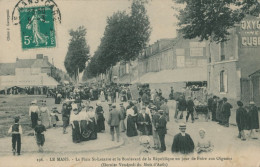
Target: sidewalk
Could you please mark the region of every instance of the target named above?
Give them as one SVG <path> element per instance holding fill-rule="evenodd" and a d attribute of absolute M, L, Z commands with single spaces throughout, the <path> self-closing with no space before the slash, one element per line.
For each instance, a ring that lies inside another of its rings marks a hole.
<path fill-rule="evenodd" d="M 103 150 L 107 150 L 119 147 L 123 145 L 124 144 L 124 140 L 120 137 L 120 142 L 112 141 L 111 142 L 111 137 L 109 132 L 102 133 L 98 133 L 98 138 L 95 140 L 86 141 L 79 143 L 76 144 L 72 142 L 72 135 L 71 128 L 68 128 L 68 133 L 63 135 L 62 131 L 62 127 L 58 127 L 54 129 L 47 129 L 47 133 L 46 131 L 45 136 L 44 152 L 50 153 L 77 152 L 93 152 Z M 27 152 L 34 153 L 38 153 L 38 148 L 34 136 L 22 136 L 22 139 L 21 154 L 26 154 Z M 11 142 L 11 137 L 0 138 L 0 154 L 5 155 L 11 154 L 12 143 Z"/>

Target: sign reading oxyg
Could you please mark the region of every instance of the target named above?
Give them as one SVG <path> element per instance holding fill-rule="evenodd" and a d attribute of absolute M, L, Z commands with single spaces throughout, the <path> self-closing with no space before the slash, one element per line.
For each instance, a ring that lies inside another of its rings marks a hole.
<path fill-rule="evenodd" d="M 241 37 L 241 43 L 243 47 L 255 47 L 260 46 L 260 20 L 259 18 L 251 17 L 249 18 L 244 19 L 246 20 L 241 21 L 240 33 Z"/>

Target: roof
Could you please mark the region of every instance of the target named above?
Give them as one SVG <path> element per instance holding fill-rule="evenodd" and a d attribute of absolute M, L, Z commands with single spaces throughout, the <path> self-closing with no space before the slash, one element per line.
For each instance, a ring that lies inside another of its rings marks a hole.
<path fill-rule="evenodd" d="M 0 74 L 1 76 L 10 75 L 15 75 L 15 63 L 0 63 Z"/>
<path fill-rule="evenodd" d="M 37 59 L 20 59 L 16 61 L 16 68 L 30 68 L 36 60 Z"/>
<path fill-rule="evenodd" d="M 47 63 L 49 62 L 43 59 L 36 59 L 32 65 L 31 67 L 34 68 L 47 67 L 52 67 Z"/>
<path fill-rule="evenodd" d="M 194 82 L 207 81 L 207 68 L 198 67 L 196 68 L 182 68 L 171 70 L 165 70 L 158 72 L 154 72 L 146 73 L 145 75 L 141 76 L 139 82 L 142 83 L 165 83 L 184 82 Z"/>

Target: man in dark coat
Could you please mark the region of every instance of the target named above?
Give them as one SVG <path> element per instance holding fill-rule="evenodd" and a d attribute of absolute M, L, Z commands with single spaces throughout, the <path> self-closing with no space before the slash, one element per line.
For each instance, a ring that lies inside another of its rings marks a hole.
<path fill-rule="evenodd" d="M 192 99 L 190 98 L 192 97 L 188 97 L 187 106 L 187 110 L 186 123 L 188 121 L 189 117 L 189 115 L 191 115 L 192 123 L 194 122 L 194 113 L 193 115 L 194 109 L 194 103 Z"/>
<path fill-rule="evenodd" d="M 250 131 L 251 129 L 250 136 L 253 139 L 257 139 L 256 135 L 255 134 L 255 130 L 258 129 L 259 129 L 259 123 L 258 110 L 253 101 L 251 101 L 249 105 L 249 109 L 248 116 L 249 120 L 248 125 Z"/>
<path fill-rule="evenodd" d="M 165 99 L 163 100 L 162 101 L 162 105 L 160 106 L 160 110 L 163 110 L 164 111 L 164 115 L 168 123 L 169 121 L 169 108 L 167 104 L 166 103 L 166 99 Z"/>
<path fill-rule="evenodd" d="M 192 139 L 189 134 L 185 133 L 186 129 L 186 125 L 185 124 L 181 124 L 179 125 L 180 133 L 174 136 L 172 147 L 172 153 L 176 153 L 187 154 L 192 153 L 194 150 L 194 143 Z"/>
<path fill-rule="evenodd" d="M 242 138 L 240 139 L 244 141 L 245 139 L 246 141 L 245 137 L 244 130 L 246 130 L 246 122 L 247 112 L 243 106 L 243 103 L 240 101 L 238 101 L 237 104 L 239 107 L 236 112 L 236 122 L 238 127 L 239 133 L 238 138 Z"/>
<path fill-rule="evenodd" d="M 158 132 L 156 129 L 156 126 L 159 120 L 160 116 L 160 115 L 157 110 L 157 107 L 155 106 L 151 106 L 152 122 L 153 135 L 154 147 L 155 150 L 159 150 L 160 148 L 160 144 Z"/>
<path fill-rule="evenodd" d="M 109 116 L 108 123 L 110 126 L 110 130 L 112 138 L 112 141 L 114 141 L 114 129 L 116 130 L 117 142 L 119 142 L 119 130 L 120 120 L 122 119 L 121 116 L 120 112 L 116 109 L 116 105 L 114 103 L 112 106 L 113 109 L 110 111 Z"/>
<path fill-rule="evenodd" d="M 140 133 L 141 137 L 143 135 L 148 135 L 149 125 L 151 125 L 151 121 L 149 116 L 146 112 L 146 108 L 147 107 L 143 106 L 141 111 L 142 112 L 138 114 L 137 122 L 138 124 L 138 129 Z"/>
<path fill-rule="evenodd" d="M 156 125 L 156 130 L 157 130 L 161 146 L 159 151 L 158 149 L 158 153 L 162 153 L 162 152 L 166 151 L 165 140 L 165 136 L 167 132 L 167 127 L 166 129 L 167 121 L 164 115 L 164 111 L 163 110 L 159 110 L 159 112 L 160 116 L 157 124 Z"/>
<path fill-rule="evenodd" d="M 182 119 L 183 117 L 183 111 L 187 110 L 186 109 L 186 101 L 184 96 L 183 95 L 179 97 L 181 98 L 178 99 L 178 110 L 180 113 L 180 117 L 176 119 Z"/>
<path fill-rule="evenodd" d="M 217 121 L 216 117 L 217 105 L 217 96 L 213 96 L 212 109 L 212 121 Z"/>
<path fill-rule="evenodd" d="M 224 97 L 223 100 L 224 103 L 222 108 L 223 118 L 223 124 L 225 127 L 229 127 L 229 120 L 231 113 L 231 111 L 230 110 L 234 107 L 229 103 L 227 102 L 227 98 Z"/>

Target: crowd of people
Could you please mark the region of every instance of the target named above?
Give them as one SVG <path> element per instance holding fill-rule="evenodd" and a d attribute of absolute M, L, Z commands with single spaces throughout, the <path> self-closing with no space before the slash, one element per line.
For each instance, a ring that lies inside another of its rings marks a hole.
<path fill-rule="evenodd" d="M 133 101 L 129 87 L 113 85 L 109 87 L 94 88 L 100 90 L 97 94 L 97 99 L 93 89 L 85 101 L 82 95 L 82 91 L 86 90 L 86 87 L 71 89 L 64 101 L 61 100 L 63 96 L 61 92 L 57 92 L 55 99 L 56 104 L 62 103 L 62 108 L 60 112 L 55 107 L 49 110 L 44 99 L 41 102 L 41 106 L 39 107 L 36 100 L 32 101 L 29 109 L 29 113 L 39 149 L 39 152 L 43 152 L 43 146 L 45 141 L 44 134 L 46 130 L 51 127 L 55 127 L 59 119 L 58 114 L 61 114 L 63 125 L 63 134 L 68 134 L 67 129 L 70 125 L 72 129 L 72 142 L 77 143 L 98 139 L 98 133 L 105 133 L 105 123 L 108 124 L 111 137 L 111 140 L 119 142 L 121 139 L 120 134 L 125 133 L 127 137 L 132 137 L 139 136 L 141 145 L 143 146 L 142 152 L 148 152 L 152 148 L 159 153 L 166 151 L 165 136 L 167 133 L 167 124 L 171 119 L 169 115 L 169 111 L 168 100 L 163 97 L 161 89 L 150 90 L 149 85 L 143 85 L 138 88 L 139 98 Z M 185 98 L 184 93 L 177 98 L 173 94 L 173 87 L 168 97 L 176 99 L 176 107 L 174 117 L 176 122 L 180 121 L 179 128 L 180 132 L 174 136 L 171 151 L 174 153 L 188 154 L 195 151 L 199 153 L 212 151 L 214 147 L 212 142 L 207 137 L 205 128 L 198 131 L 200 138 L 196 144 L 190 135 L 186 133 L 186 124 L 182 122 L 184 112 L 187 112 L 186 117 L 188 123 L 190 115 L 192 123 L 194 123 L 196 116 L 199 111 L 198 107 L 200 104 L 196 98 L 189 96 Z M 258 110 L 252 101 L 249 107 L 244 107 L 242 101 L 237 101 L 238 108 L 236 112 L 236 119 L 239 132 L 239 138 L 245 141 L 245 130 L 250 130 L 250 134 L 253 139 L 256 139 L 255 130 L 259 129 Z M 211 116 L 212 121 L 217 121 L 221 125 L 229 127 L 229 118 L 233 107 L 225 97 L 221 99 L 216 96 L 210 95 L 207 102 L 206 117 Z M 12 133 L 13 152 L 20 154 L 21 141 L 19 136 L 22 132 L 22 128 L 19 124 L 19 118 L 15 118 L 15 124 L 9 129 L 9 133 Z M 108 111 L 104 110 L 105 102 L 108 102 Z M 94 106 L 90 100 L 98 99 Z M 151 137 L 154 145 L 150 148 L 150 141 Z M 107 111 L 108 117 L 107 122 L 104 115 Z M 121 105 L 117 108 L 116 102 Z M 127 100 L 127 106 L 124 105 Z"/>

